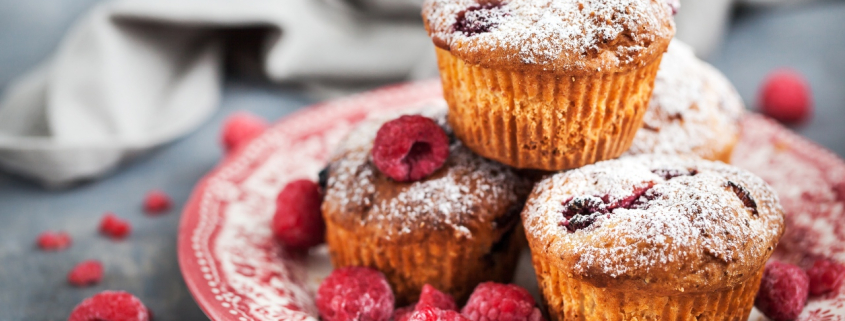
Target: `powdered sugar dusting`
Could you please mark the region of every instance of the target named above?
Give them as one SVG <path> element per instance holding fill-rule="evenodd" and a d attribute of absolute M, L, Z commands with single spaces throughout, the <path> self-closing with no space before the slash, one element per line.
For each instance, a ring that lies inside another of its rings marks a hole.
<path fill-rule="evenodd" d="M 427 18 L 430 36 L 452 48 L 466 48 L 470 51 L 482 49 L 500 49 L 518 55 L 509 59 L 526 64 L 546 64 L 557 60 L 562 56 L 579 56 L 597 52 L 610 46 L 615 55 L 614 64 L 630 63 L 641 52 L 658 38 L 668 38 L 672 36 L 672 9 L 664 0 L 516 0 L 506 1 L 448 0 L 427 0 L 423 7 L 423 16 Z M 481 26 L 480 32 L 466 32 L 456 29 L 456 23 Z"/>
<path fill-rule="evenodd" d="M 450 156 L 443 168 L 428 178 L 408 184 L 392 183 L 391 191 L 379 191 L 376 185 L 386 179 L 371 162 L 370 155 L 373 140 L 380 125 L 393 117 L 387 118 L 371 121 L 354 131 L 330 164 L 331 171 L 325 202 L 337 204 L 351 212 L 365 212 L 361 218 L 356 218 L 361 225 L 377 224 L 389 236 L 410 233 L 422 224 L 434 228 L 448 227 L 458 234 L 471 238 L 472 233 L 467 223 L 473 220 L 486 220 L 493 221 L 494 217 L 482 217 L 495 213 L 504 213 L 509 208 L 489 208 L 486 212 L 478 209 L 494 206 L 517 206 L 530 189 L 527 181 L 505 166 L 476 155 L 457 140 L 450 145 Z M 437 109 L 438 116 L 432 118 L 445 127 L 445 114 L 442 109 Z M 426 110 L 423 114 L 432 115 L 431 110 Z"/>
<path fill-rule="evenodd" d="M 661 63 L 660 70 L 657 75 L 650 104 L 643 121 L 643 128 L 638 131 L 630 149 L 625 153 L 631 155 L 651 153 L 697 155 L 704 158 L 713 159 L 719 151 L 734 143 L 739 134 L 739 121 L 743 114 L 744 108 L 741 98 L 727 79 L 716 69 L 697 58 L 689 47 L 674 39 Z"/>
<path fill-rule="evenodd" d="M 549 247 L 565 260 L 572 258 L 571 267 L 575 273 L 584 274 L 598 273 L 615 278 L 624 275 L 634 275 L 660 269 L 670 263 L 688 263 L 703 257 L 712 257 L 724 263 L 751 261 L 758 260 L 772 251 L 768 248 L 781 232 L 783 225 L 782 211 L 775 193 L 759 178 L 745 171 L 720 163 L 670 156 L 641 155 L 602 162 L 551 176 L 538 183 L 523 213 L 524 223 L 529 234 Z M 654 184 L 638 201 L 640 205 L 629 208 L 618 208 L 607 214 L 596 215 L 594 224 L 571 233 L 560 224 L 565 203 L 574 197 L 594 196 L 604 197 L 613 202 L 629 197 L 638 188 Z M 729 180 L 748 190 L 756 201 L 759 215 L 755 216 L 726 185 Z M 666 169 L 691 173 L 667 179 L 653 171 Z"/>

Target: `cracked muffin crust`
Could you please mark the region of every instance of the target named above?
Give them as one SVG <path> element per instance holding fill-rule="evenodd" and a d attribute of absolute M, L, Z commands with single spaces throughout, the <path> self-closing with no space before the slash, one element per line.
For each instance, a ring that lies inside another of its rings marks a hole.
<path fill-rule="evenodd" d="M 658 319 L 670 317 L 667 311 L 690 320 L 704 315 L 717 320 L 748 317 L 763 267 L 776 246 L 784 228 L 782 211 L 775 193 L 763 180 L 743 170 L 720 163 L 697 159 L 663 155 L 641 155 L 602 162 L 548 177 L 537 184 L 527 202 L 522 217 L 539 281 L 553 319 L 591 319 L 610 313 L 623 319 L 639 318 Z"/>

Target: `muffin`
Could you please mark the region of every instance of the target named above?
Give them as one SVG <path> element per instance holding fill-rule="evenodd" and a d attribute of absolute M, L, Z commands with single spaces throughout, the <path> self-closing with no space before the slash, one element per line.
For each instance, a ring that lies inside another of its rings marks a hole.
<path fill-rule="evenodd" d="M 765 263 L 776 246 L 784 228 L 782 210 L 775 192 L 761 179 L 745 171 L 719 162 L 665 155 L 638 155 L 598 163 L 548 177 L 537 184 L 527 202 L 522 216 L 539 284 L 552 320 L 746 320 L 752 308 Z"/>
<path fill-rule="evenodd" d="M 696 58 L 691 48 L 677 40 L 673 40 L 662 60 L 654 85 L 654 90 L 645 115 L 642 128 L 637 132 L 631 147 L 625 154 L 632 155 L 649 153 L 695 155 L 704 159 L 722 161 L 728 164 L 734 146 L 738 140 L 740 132 L 739 123 L 745 109 L 742 100 L 730 82 L 717 70 L 708 64 Z"/>
<path fill-rule="evenodd" d="M 628 149 L 645 113 L 661 58 L 675 32 L 671 8 L 664 0 L 425 0 L 423 7 L 424 24 L 435 45 L 445 98 L 449 106 L 449 121 L 456 135 L 469 148 L 480 155 L 514 167 L 552 171 L 575 168 L 601 160 L 615 158 Z"/>
<path fill-rule="evenodd" d="M 520 223 L 519 214 L 531 187 L 529 182 L 507 167 L 474 154 L 459 141 L 452 139 L 449 145 L 449 155 L 442 167 L 423 179 L 411 182 L 399 182 L 388 177 L 375 166 L 371 152 L 377 131 L 387 119 L 370 121 L 353 131 L 333 157 L 327 168 L 327 181 L 322 209 L 326 224 L 326 237 L 334 267 L 367 266 L 383 271 L 393 289 L 399 306 L 416 301 L 423 286 L 429 284 L 463 302 L 478 283 L 486 281 L 507 282 L 512 278 L 519 252 L 525 245 L 524 231 Z M 435 118 L 449 132 L 443 107 Z"/>

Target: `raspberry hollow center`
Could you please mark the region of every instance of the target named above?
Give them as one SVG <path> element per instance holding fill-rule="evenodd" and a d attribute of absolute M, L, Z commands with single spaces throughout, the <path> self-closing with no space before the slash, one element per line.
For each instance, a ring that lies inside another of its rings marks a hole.
<path fill-rule="evenodd" d="M 403 162 L 407 166 L 408 178 L 410 181 L 410 176 L 426 176 L 422 173 L 419 173 L 424 166 L 419 166 L 427 160 L 432 157 L 432 150 L 431 145 L 425 142 L 415 142 L 411 147 L 406 156 L 404 157 Z"/>

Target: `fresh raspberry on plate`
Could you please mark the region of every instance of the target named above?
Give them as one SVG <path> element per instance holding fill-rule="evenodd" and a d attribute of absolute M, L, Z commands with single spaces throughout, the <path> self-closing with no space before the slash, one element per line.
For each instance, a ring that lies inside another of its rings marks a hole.
<path fill-rule="evenodd" d="M 150 190 L 146 195 L 144 199 L 143 206 L 145 212 L 149 214 L 160 214 L 167 211 L 172 207 L 172 203 L 171 199 L 167 194 L 160 190 Z"/>
<path fill-rule="evenodd" d="M 131 294 L 121 291 L 104 291 L 84 300 L 74 308 L 67 321 L 97 321 L 101 320 L 118 321 L 150 321 L 150 313 L 140 300 Z"/>
<path fill-rule="evenodd" d="M 285 186 L 276 199 L 276 211 L 272 223 L 272 229 L 277 240 L 284 244 L 286 248 L 299 251 L 306 251 L 311 247 L 324 243 L 325 225 L 320 208 L 322 199 L 321 190 L 318 184 L 312 181 L 303 179 L 290 182 Z"/>
<path fill-rule="evenodd" d="M 765 268 L 760 287 L 755 300 L 755 306 L 766 316 L 775 321 L 783 321 L 795 319 L 802 311 L 807 301 L 809 284 L 809 279 L 806 273 L 801 269 L 794 265 L 778 262 L 770 262 Z"/>
<path fill-rule="evenodd" d="M 416 305 L 416 309 L 421 309 L 427 307 L 434 307 L 443 310 L 457 310 L 457 305 L 454 299 L 451 295 L 441 292 L 429 284 L 425 284 L 422 289 L 420 297 Z"/>
<path fill-rule="evenodd" d="M 842 265 L 830 260 L 824 259 L 819 259 L 814 262 L 813 266 L 806 271 L 809 278 L 809 293 L 812 295 L 820 295 L 832 291 L 837 290 L 845 278 L 845 267 Z"/>
<path fill-rule="evenodd" d="M 775 71 L 768 75 L 760 91 L 758 106 L 761 112 L 779 121 L 786 123 L 797 123 L 806 120 L 810 115 L 812 111 L 812 103 L 811 92 L 808 84 L 801 74 L 796 71 L 785 69 Z"/>
<path fill-rule="evenodd" d="M 405 115 L 384 124 L 377 132 L 372 151 L 373 162 L 380 171 L 387 176 L 399 182 L 417 181 L 433 173 L 443 165 L 449 156 L 449 138 L 443 129 L 435 122 L 429 118 L 417 115 Z"/>
<path fill-rule="evenodd" d="M 413 304 L 408 306 L 396 309 L 393 314 L 392 320 L 395 321 L 408 321 L 411 316 L 414 312 L 416 308 L 416 304 Z"/>
<path fill-rule="evenodd" d="M 224 122 L 221 140 L 224 147 L 227 152 L 231 152 L 243 144 L 255 138 L 264 132 L 270 126 L 265 120 L 247 112 L 238 112 L 229 116 Z"/>
<path fill-rule="evenodd" d="M 37 244 L 40 249 L 47 251 L 57 251 L 65 249 L 69 247 L 72 241 L 71 237 L 67 233 L 63 232 L 58 232 L 46 231 L 39 234 L 37 240 Z"/>
<path fill-rule="evenodd" d="M 468 321 L 470 320 L 456 311 L 452 310 L 443 310 L 435 307 L 429 306 L 427 307 L 419 308 L 414 311 L 409 317 L 408 321 Z"/>
<path fill-rule="evenodd" d="M 467 303 L 460 313 L 472 321 L 538 321 L 543 320 L 542 312 L 535 306 L 535 301 L 528 291 L 518 286 L 510 284 L 501 284 L 493 282 L 486 282 L 478 285 L 471 295 Z"/>
<path fill-rule="evenodd" d="M 122 239 L 126 237 L 131 231 L 131 226 L 128 221 L 122 219 L 118 217 L 114 214 L 109 212 L 105 214 L 100 223 L 100 229 L 101 233 L 114 239 Z"/>
<path fill-rule="evenodd" d="M 316 304 L 323 321 L 351 321 L 355 320 L 384 321 L 390 320 L 393 314 L 394 300 L 394 295 L 386 279 L 382 273 L 371 268 L 361 267 L 345 267 L 334 270 L 320 285 L 316 297 Z"/>
<path fill-rule="evenodd" d="M 81 287 L 98 283 L 101 281 L 103 274 L 103 268 L 101 263 L 96 260 L 86 260 L 76 265 L 68 274 L 67 278 L 69 283 L 75 286 Z"/>

